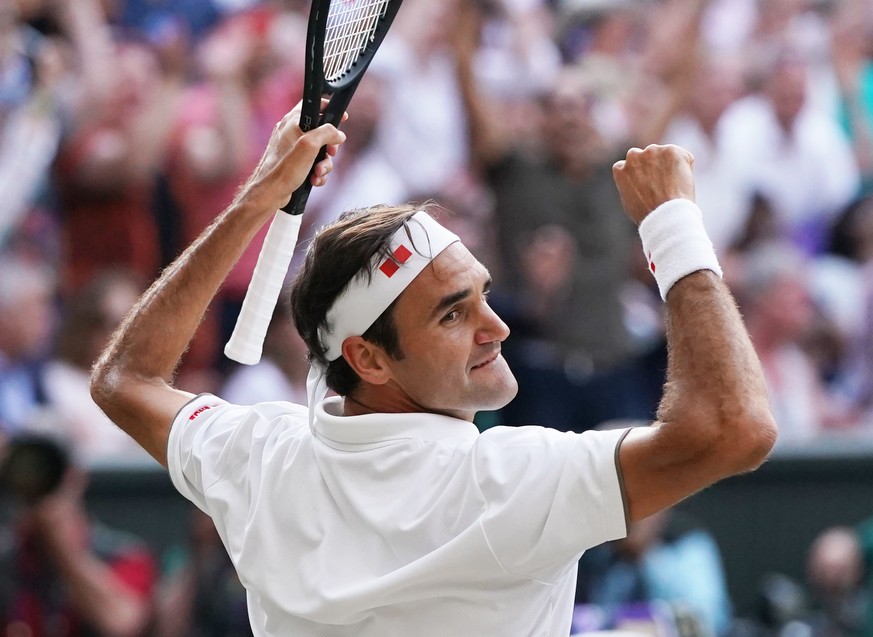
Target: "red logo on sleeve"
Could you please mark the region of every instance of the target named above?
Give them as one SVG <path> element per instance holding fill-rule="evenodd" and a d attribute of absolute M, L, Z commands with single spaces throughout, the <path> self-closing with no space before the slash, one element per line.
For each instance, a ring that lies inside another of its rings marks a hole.
<path fill-rule="evenodd" d="M 205 411 L 211 408 L 211 407 L 207 405 L 208 406 L 203 406 L 194 411 L 189 417 L 189 421 L 192 421 L 198 416 Z"/>

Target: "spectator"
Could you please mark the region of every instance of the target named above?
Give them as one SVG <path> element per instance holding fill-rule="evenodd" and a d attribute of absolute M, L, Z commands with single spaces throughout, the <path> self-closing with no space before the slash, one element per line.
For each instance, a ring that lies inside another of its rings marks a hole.
<path fill-rule="evenodd" d="M 773 412 L 780 425 L 780 445 L 808 442 L 832 428 L 852 425 L 850 406 L 828 392 L 811 358 L 802 346 L 812 327 L 816 311 L 807 282 L 807 263 L 805 257 L 795 248 L 786 244 L 771 244 L 757 247 L 744 257 L 735 293 L 744 314 L 751 338 L 763 366 Z"/>
<path fill-rule="evenodd" d="M 869 591 L 865 590 L 863 583 L 865 574 L 865 552 L 869 547 L 864 546 L 859 531 L 865 527 L 859 529 L 843 526 L 827 528 L 816 539 L 810 548 L 807 558 L 807 585 L 810 595 L 811 608 L 808 621 L 813 629 L 813 634 L 825 637 L 852 637 L 869 634 L 870 627 L 865 628 L 867 606 L 870 601 Z"/>
<path fill-rule="evenodd" d="M 719 550 L 712 536 L 695 521 L 680 513 L 670 510 L 654 515 L 631 526 L 628 537 L 588 550 L 580 559 L 577 586 L 577 602 L 586 605 L 595 605 L 606 615 L 600 629 L 622 628 L 623 617 L 634 616 L 634 608 L 664 602 L 672 608 L 667 619 L 675 623 L 683 622 L 683 629 L 680 633 L 700 636 L 728 634 L 731 624 L 732 612 Z M 659 619 L 657 610 L 650 608 L 647 613 L 654 619 Z"/>
<path fill-rule="evenodd" d="M 86 284 L 80 293 L 71 298 L 63 314 L 54 355 L 46 364 L 43 373 L 47 406 L 52 412 L 49 422 L 53 434 L 65 439 L 79 462 L 87 466 L 149 460 L 132 439 L 114 425 L 93 402 L 88 391 L 90 369 L 113 331 L 138 297 L 142 290 L 137 278 L 124 271 L 107 271 L 100 274 Z"/>
<path fill-rule="evenodd" d="M 854 388 L 853 397 L 857 406 L 865 413 L 864 424 L 871 425 L 871 407 L 873 407 L 873 200 L 868 196 L 859 199 L 846 209 L 833 229 L 831 249 L 834 254 L 856 265 L 860 274 L 862 291 L 855 300 L 861 305 L 861 317 L 857 338 L 851 345 L 851 358 L 849 366 Z"/>
<path fill-rule="evenodd" d="M 0 545 L 0 626 L 6 635 L 50 635 L 118 637 L 138 637 L 145 634 L 151 620 L 156 568 L 150 552 L 140 541 L 103 526 L 89 518 L 82 500 L 87 477 L 78 467 L 71 463 L 64 449 L 49 438 L 16 438 L 10 445 L 3 464 L 3 483 L 14 502 L 11 521 L 2 531 L 11 541 Z"/>
<path fill-rule="evenodd" d="M 63 272 L 64 283 L 71 291 L 79 288 L 97 271 L 113 266 L 129 268 L 145 279 L 154 275 L 161 263 L 156 221 L 152 210 L 156 170 L 162 160 L 170 123 L 179 98 L 176 78 L 168 77 L 160 66 L 154 50 L 142 42 L 114 40 L 102 8 L 95 0 L 64 4 L 66 22 L 81 65 L 81 84 L 70 114 L 72 124 L 59 149 L 55 177 L 60 197 L 64 257 Z"/>
<path fill-rule="evenodd" d="M 57 102 L 56 87 L 61 64 L 57 44 L 52 40 L 43 36 L 21 21 L 20 10 L 15 3 L 5 3 L 0 10 L 0 191 L 3 195 L 0 205 L 0 248 L 16 233 L 48 186 L 48 170 L 55 156 L 61 133 L 61 125 Z"/>
<path fill-rule="evenodd" d="M 873 51 L 870 44 L 873 31 L 873 18 L 868 3 L 862 0 L 850 0 L 841 4 L 833 22 L 831 42 L 833 62 L 840 89 L 842 122 L 850 136 L 863 179 L 863 194 L 870 194 L 873 187 Z"/>
<path fill-rule="evenodd" d="M 464 125 L 465 115 L 456 79 L 450 41 L 456 11 L 465 3 L 458 0 L 435 2 L 428 0 L 408 0 L 403 6 L 376 57 L 371 71 L 381 76 L 386 87 L 385 106 L 375 142 L 392 168 L 401 179 L 408 192 L 436 192 L 467 167 L 467 150 Z"/>
<path fill-rule="evenodd" d="M 671 121 L 663 138 L 663 142 L 676 144 L 690 150 L 695 158 L 696 195 L 704 214 L 707 230 L 720 256 L 737 243 L 751 210 L 751 193 L 745 191 L 750 187 L 749 179 L 745 176 L 746 159 L 730 153 L 733 149 L 723 117 L 725 112 L 745 91 L 743 69 L 738 59 L 725 56 L 716 57 L 703 54 L 699 58 L 682 111 Z"/>
<path fill-rule="evenodd" d="M 244 637 L 252 635 L 247 609 L 246 592 L 223 545 L 212 520 L 198 509 L 193 509 L 190 516 L 188 545 L 184 563 L 163 582 L 159 596 L 155 637 Z"/>
<path fill-rule="evenodd" d="M 625 392 L 636 393 L 621 366 L 636 354 L 624 318 L 623 289 L 630 279 L 634 228 L 616 212 L 622 207 L 612 181 L 611 167 L 618 154 L 617 139 L 598 116 L 604 103 L 613 104 L 614 98 L 598 73 L 573 66 L 564 67 L 543 100 L 541 124 L 535 151 L 515 144 L 515 134 L 493 115 L 497 110 L 489 95 L 479 87 L 473 65 L 482 16 L 469 4 L 458 12 L 454 41 L 460 82 L 467 111 L 472 162 L 495 196 L 496 239 L 499 261 L 495 277 L 496 300 L 507 299 L 512 308 L 504 310 L 516 333 L 506 349 L 518 374 L 524 377 L 517 398 L 503 410 L 506 419 L 513 423 L 550 422 L 552 426 L 586 428 L 615 417 L 648 417 L 650 407 L 628 414 Z M 659 108 L 652 107 L 632 135 L 635 140 L 653 140 L 661 136 L 656 127 L 666 121 L 673 102 L 669 99 Z M 699 15 L 699 5 L 671 4 L 673 30 L 694 33 Z M 674 59 L 653 46 L 649 59 L 663 66 L 666 77 L 682 77 Z M 626 98 L 628 109 L 639 105 Z"/>
<path fill-rule="evenodd" d="M 194 239 L 233 198 L 240 182 L 256 164 L 259 158 L 257 151 L 268 138 L 274 122 L 285 112 L 285 106 L 297 100 L 302 80 L 300 66 L 287 67 L 274 42 L 279 15 L 267 6 L 229 16 L 198 44 L 196 53 L 199 79 L 186 88 L 169 137 L 164 172 L 170 201 L 177 219 L 180 235 L 175 242 L 179 248 Z M 229 335 L 247 289 L 266 231 L 265 227 L 245 254 L 227 281 L 215 305 L 216 311 L 206 317 L 180 372 L 186 385 L 198 391 L 216 388 L 220 381 L 220 347 Z M 286 26 L 291 42 L 288 46 L 302 57 L 305 27 L 293 22 Z"/>
<path fill-rule="evenodd" d="M 42 374 L 44 360 L 48 353 L 55 322 L 53 300 L 55 281 L 50 271 L 40 264 L 33 264 L 11 255 L 0 256 L 0 438 L 22 430 L 34 418 L 37 411 L 45 406 L 47 400 Z"/>
<path fill-rule="evenodd" d="M 744 189 L 746 193 L 759 193 L 772 205 L 781 233 L 810 254 L 824 250 L 828 229 L 842 208 L 856 196 L 859 186 L 858 167 L 846 136 L 827 114 L 809 105 L 807 62 L 791 49 L 782 49 L 766 60 L 761 91 L 735 102 L 723 115 L 724 137 L 732 144 L 729 153 L 735 163 L 745 160 L 747 167 L 743 173 L 749 181 Z"/>

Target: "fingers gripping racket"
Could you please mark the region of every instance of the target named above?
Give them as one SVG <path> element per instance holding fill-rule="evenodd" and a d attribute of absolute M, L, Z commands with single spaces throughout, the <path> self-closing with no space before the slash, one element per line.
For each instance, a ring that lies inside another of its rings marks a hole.
<path fill-rule="evenodd" d="M 338 125 L 363 75 L 390 26 L 402 0 L 313 0 L 310 12 L 307 35 L 304 89 L 299 126 L 305 132 L 320 125 L 330 123 Z M 264 338 L 292 258 L 301 224 L 301 220 L 312 186 L 309 178 L 293 194 L 288 204 L 276 213 L 265 239 L 234 330 L 225 348 L 225 353 L 229 358 L 245 364 L 255 364 L 260 360 Z M 329 103 L 322 112 L 322 96 L 330 95 Z M 325 157 L 326 148 L 322 148 L 315 165 Z"/>

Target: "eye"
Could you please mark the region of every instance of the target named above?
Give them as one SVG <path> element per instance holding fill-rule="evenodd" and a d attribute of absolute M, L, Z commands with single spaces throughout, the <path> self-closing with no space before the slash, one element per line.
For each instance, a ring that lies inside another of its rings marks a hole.
<path fill-rule="evenodd" d="M 444 316 L 441 320 L 442 323 L 448 323 L 456 321 L 460 316 L 460 310 L 456 309 L 453 309 Z"/>

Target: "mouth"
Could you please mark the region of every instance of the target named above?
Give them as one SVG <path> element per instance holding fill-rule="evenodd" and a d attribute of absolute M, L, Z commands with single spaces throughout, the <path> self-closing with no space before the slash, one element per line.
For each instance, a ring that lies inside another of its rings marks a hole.
<path fill-rule="evenodd" d="M 471 367 L 471 371 L 481 369 L 491 364 L 497 360 L 500 355 L 500 350 L 498 350 L 493 353 L 485 360 Z"/>

